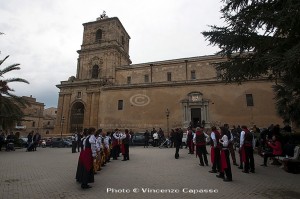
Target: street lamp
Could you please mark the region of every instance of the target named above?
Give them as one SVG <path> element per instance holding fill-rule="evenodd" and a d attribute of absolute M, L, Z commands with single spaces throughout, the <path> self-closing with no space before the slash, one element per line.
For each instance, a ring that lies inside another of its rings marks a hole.
<path fill-rule="evenodd" d="M 167 121 L 167 127 L 168 137 L 169 135 L 169 118 L 170 112 L 168 108 L 167 108 L 166 112 L 164 113 L 166 113 Z"/>
<path fill-rule="evenodd" d="M 61 139 L 62 139 L 63 125 L 65 119 L 66 118 L 62 117 L 61 122 Z"/>

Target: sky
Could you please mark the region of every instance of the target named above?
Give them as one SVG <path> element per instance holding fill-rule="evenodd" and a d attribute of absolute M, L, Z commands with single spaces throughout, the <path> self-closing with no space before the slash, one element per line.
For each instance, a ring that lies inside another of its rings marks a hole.
<path fill-rule="evenodd" d="M 21 70 L 11 72 L 0 78 L 7 79 L 13 77 L 25 78 L 31 84 L 17 83 L 12 83 L 8 85 L 14 89 L 14 94 L 20 96 L 32 96 L 39 102 L 44 103 L 46 108 L 57 107 L 59 89 L 55 86 L 66 80 L 71 76 L 76 76 L 77 59 L 83 36 L 83 23 L 94 21 L 105 11 L 108 17 L 118 17 L 130 36 L 129 53 L 132 64 L 151 62 L 215 54 L 219 48 L 210 45 L 203 36 L 201 32 L 210 30 L 209 25 L 215 25 L 222 26 L 222 22 L 220 10 L 223 4 L 220 0 L 0 0 L 0 32 L 4 33 L 0 38 L 0 60 L 9 55 L 10 57 L 1 65 L 1 69 L 12 64 L 20 63 Z"/>

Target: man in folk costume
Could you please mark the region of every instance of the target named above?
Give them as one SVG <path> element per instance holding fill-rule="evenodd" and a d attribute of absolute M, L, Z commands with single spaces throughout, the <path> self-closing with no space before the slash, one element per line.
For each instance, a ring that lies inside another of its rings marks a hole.
<path fill-rule="evenodd" d="M 222 127 L 221 130 L 221 134 L 222 138 L 220 139 L 221 149 L 221 169 L 219 175 L 216 176 L 223 179 L 223 181 L 227 182 L 232 181 L 232 175 L 230 161 L 229 154 L 229 150 L 228 148 L 229 144 L 229 140 L 227 134 L 226 128 L 224 127 Z M 226 179 L 225 177 L 226 174 Z M 225 176 L 224 174 L 225 172 Z"/>
<path fill-rule="evenodd" d="M 129 149 L 130 137 L 131 137 L 129 133 L 128 129 L 125 129 L 125 134 L 123 134 L 121 138 L 122 142 L 122 148 L 121 146 L 123 156 L 123 160 L 121 161 L 125 161 L 129 160 Z"/>
<path fill-rule="evenodd" d="M 196 147 L 196 154 L 199 158 L 200 162 L 200 166 L 204 166 L 204 164 L 205 161 L 205 165 L 208 166 L 208 163 L 206 151 L 206 137 L 203 131 L 204 130 L 199 127 L 196 128 L 196 133 L 194 134 L 193 141 L 195 143 Z M 203 161 L 203 160 L 204 157 L 204 163 Z"/>
<path fill-rule="evenodd" d="M 120 147 L 121 141 L 120 137 L 121 139 L 121 134 L 119 130 L 120 129 L 116 129 L 112 137 L 112 154 L 113 160 L 117 160 L 118 155 L 119 157 Z"/>
<path fill-rule="evenodd" d="M 245 173 L 249 173 L 249 168 L 250 170 L 250 172 L 255 173 L 254 163 L 253 148 L 255 146 L 255 142 L 253 134 L 248 130 L 246 126 L 242 126 L 242 130 L 240 138 L 240 147 L 241 153 L 240 151 L 242 161 L 245 163 L 243 172 Z"/>
<path fill-rule="evenodd" d="M 220 146 L 219 142 L 220 138 L 220 134 L 217 130 L 215 126 L 214 125 L 211 129 L 212 131 L 210 137 L 212 138 L 210 139 L 211 145 L 211 162 L 213 166 L 211 171 L 208 172 L 212 173 L 217 173 L 217 171 L 220 171 Z"/>
<path fill-rule="evenodd" d="M 187 154 L 194 154 L 194 143 L 193 141 L 194 133 L 190 127 L 188 127 L 187 132 L 187 147 L 189 147 L 189 153 Z"/>
<path fill-rule="evenodd" d="M 100 130 L 97 130 L 96 135 L 96 151 L 97 155 L 96 157 L 96 161 L 94 165 L 94 170 L 96 174 L 96 171 L 100 171 L 101 169 L 101 155 L 102 145 L 101 141 L 102 139 L 101 132 L 102 134 L 102 129 L 98 129 Z"/>
<path fill-rule="evenodd" d="M 235 152 L 233 148 L 234 138 L 229 128 L 229 125 L 228 124 L 224 124 L 224 130 L 228 138 L 228 149 L 231 155 L 232 161 L 233 161 L 233 165 L 238 166 L 238 164 L 236 162 Z"/>
<path fill-rule="evenodd" d="M 91 186 L 87 184 L 90 183 L 94 182 L 94 178 L 93 161 L 96 156 L 96 139 L 94 135 L 95 133 L 95 128 L 89 128 L 87 131 L 87 135 L 88 136 L 83 139 L 83 144 L 82 146 L 83 148 L 80 153 L 79 158 L 77 170 L 76 174 L 76 178 L 77 182 L 81 183 L 81 187 L 82 189 L 86 189 L 91 188 Z"/>

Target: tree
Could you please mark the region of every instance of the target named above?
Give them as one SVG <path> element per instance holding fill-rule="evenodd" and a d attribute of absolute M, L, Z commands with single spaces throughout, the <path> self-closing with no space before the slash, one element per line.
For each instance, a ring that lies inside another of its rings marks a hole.
<path fill-rule="evenodd" d="M 28 105 L 27 104 L 27 102 L 21 97 L 19 97 L 11 93 L 15 90 L 9 88 L 8 83 L 14 82 L 18 82 L 29 83 L 26 79 L 18 78 L 2 79 L 5 74 L 12 71 L 20 69 L 19 64 L 13 64 L 11 65 L 6 67 L 2 69 L 0 69 L 0 119 L 0 126 L 4 129 L 6 129 L 14 125 L 17 121 L 21 121 L 24 115 L 20 107 Z M 10 56 L 6 56 L 3 60 L 0 60 L 0 67 L 3 63 L 3 62 Z"/>
<path fill-rule="evenodd" d="M 222 0 L 224 5 L 221 9 L 222 17 L 226 24 L 224 27 L 210 26 L 211 30 L 202 33 L 211 45 L 216 45 L 221 49 L 217 54 L 227 58 L 226 61 L 216 64 L 216 69 L 222 71 L 221 77 L 224 81 L 229 83 L 234 82 L 241 83 L 248 80 L 262 78 L 268 78 L 276 83 L 273 88 L 275 94 L 277 113 L 286 121 L 292 121 L 300 125 L 299 105 L 300 99 L 300 19 L 300 0 Z"/>

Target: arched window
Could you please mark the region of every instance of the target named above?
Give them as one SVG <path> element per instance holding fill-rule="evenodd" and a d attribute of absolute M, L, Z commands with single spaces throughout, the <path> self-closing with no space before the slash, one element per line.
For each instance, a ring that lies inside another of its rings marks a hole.
<path fill-rule="evenodd" d="M 102 38 L 102 30 L 100 29 L 99 28 L 96 32 L 96 42 L 100 42 Z"/>
<path fill-rule="evenodd" d="M 94 65 L 92 69 L 92 78 L 98 78 L 99 70 L 99 66 L 98 65 Z"/>

